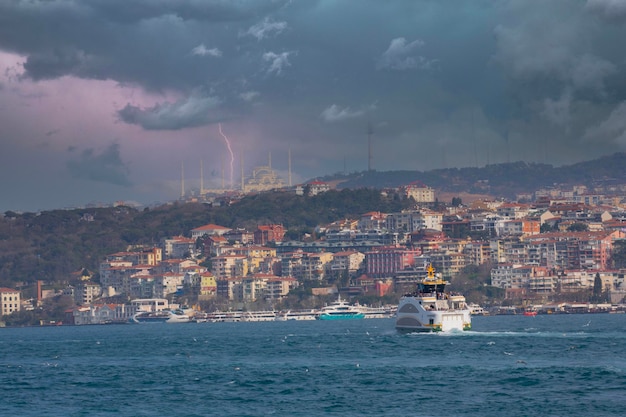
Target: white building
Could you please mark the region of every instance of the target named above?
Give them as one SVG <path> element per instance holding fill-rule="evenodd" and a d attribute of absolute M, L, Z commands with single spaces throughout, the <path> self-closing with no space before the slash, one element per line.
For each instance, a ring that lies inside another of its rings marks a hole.
<path fill-rule="evenodd" d="M 0 299 L 1 315 L 8 315 L 14 312 L 20 311 L 20 292 L 16 290 L 8 288 L 0 288 Z"/>
<path fill-rule="evenodd" d="M 90 304 L 101 295 L 102 289 L 100 285 L 92 282 L 80 282 L 75 286 L 74 291 L 74 302 L 79 305 L 86 305 Z"/>
<path fill-rule="evenodd" d="M 431 203 L 435 202 L 435 193 L 433 189 L 427 186 L 419 181 L 415 181 L 403 187 L 403 191 L 407 197 L 412 198 L 418 203 Z"/>

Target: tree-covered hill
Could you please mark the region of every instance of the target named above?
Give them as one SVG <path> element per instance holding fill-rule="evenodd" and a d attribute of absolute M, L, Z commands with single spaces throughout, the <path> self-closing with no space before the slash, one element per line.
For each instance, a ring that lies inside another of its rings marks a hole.
<path fill-rule="evenodd" d="M 599 159 L 558 167 L 546 164 L 517 162 L 487 165 L 481 168 L 454 168 L 425 171 L 393 171 L 383 172 L 371 171 L 347 175 L 338 175 L 323 177 L 324 181 L 338 181 L 340 188 L 374 187 L 378 188 L 397 187 L 418 180 L 439 191 L 452 192 L 489 193 L 497 197 L 513 198 L 516 194 L 532 192 L 539 188 L 560 184 L 569 185 L 579 184 L 591 187 L 598 182 L 609 181 L 622 184 L 626 184 L 626 153 L 616 153 Z"/>
<path fill-rule="evenodd" d="M 189 234 L 190 229 L 209 223 L 213 223 L 229 227 L 243 227 L 253 230 L 260 224 L 282 223 L 292 235 L 312 230 L 315 226 L 346 218 L 353 218 L 369 211 L 393 212 L 409 206 L 411 202 L 395 196 L 383 197 L 378 189 L 402 186 L 418 179 L 438 191 L 478 193 L 510 198 L 519 193 L 529 193 L 539 188 L 559 184 L 582 184 L 591 186 L 599 181 L 626 184 L 626 153 L 617 154 L 568 166 L 559 167 L 543 164 L 530 164 L 522 162 L 489 165 L 482 168 L 461 168 L 434 170 L 425 172 L 415 171 L 366 172 L 349 175 L 337 175 L 323 179 L 339 183 L 340 189 L 311 197 L 300 196 L 287 192 L 269 192 L 246 196 L 232 204 L 214 207 L 202 204 L 174 204 L 140 210 L 127 207 L 57 210 L 38 213 L 6 213 L 0 219 L 0 286 L 12 286 L 20 282 L 31 283 L 39 278 L 48 282 L 66 282 L 73 272 L 86 268 L 95 272 L 105 255 L 139 244 L 157 245 L 164 237 Z"/>
<path fill-rule="evenodd" d="M 281 223 L 292 233 L 311 231 L 315 226 L 346 218 L 353 218 L 372 210 L 387 212 L 397 211 L 410 206 L 413 202 L 395 196 L 383 197 L 378 189 L 345 189 L 308 197 L 285 192 L 270 192 L 247 196 L 232 204 L 215 207 L 198 203 L 190 204 L 176 203 L 159 207 L 140 210 L 126 207 L 62 210 L 22 214 L 7 212 L 0 220 L 0 286 L 14 287 L 16 283 L 31 283 L 39 279 L 49 282 L 63 282 L 69 280 L 73 272 L 86 268 L 96 272 L 99 264 L 107 254 L 125 250 L 130 246 L 140 244 L 157 245 L 162 238 L 180 235 L 189 236 L 190 229 L 210 223 L 233 228 L 244 227 L 254 230 L 258 224 Z"/>

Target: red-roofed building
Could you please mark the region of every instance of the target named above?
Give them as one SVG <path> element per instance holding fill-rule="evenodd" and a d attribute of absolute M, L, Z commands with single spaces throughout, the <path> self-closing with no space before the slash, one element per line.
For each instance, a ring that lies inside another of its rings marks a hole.
<path fill-rule="evenodd" d="M 284 237 L 285 231 L 283 226 L 278 224 L 273 224 L 271 225 L 260 225 L 254 233 L 254 243 L 258 245 L 263 245 L 269 242 L 278 242 L 282 241 Z"/>
<path fill-rule="evenodd" d="M 232 229 L 214 224 L 208 224 L 203 226 L 198 227 L 191 230 L 191 238 L 196 239 L 205 235 L 210 235 L 208 236 L 217 235 L 223 235 Z"/>

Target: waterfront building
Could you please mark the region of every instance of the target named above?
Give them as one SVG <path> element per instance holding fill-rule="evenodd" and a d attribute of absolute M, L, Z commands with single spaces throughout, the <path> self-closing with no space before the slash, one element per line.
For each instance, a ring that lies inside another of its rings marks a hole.
<path fill-rule="evenodd" d="M 200 291 L 199 296 L 204 299 L 214 297 L 217 293 L 217 282 L 215 276 L 209 272 L 205 272 L 200 274 Z"/>
<path fill-rule="evenodd" d="M 90 281 L 82 281 L 77 283 L 74 289 L 73 298 L 74 296 L 74 302 L 79 305 L 86 305 L 90 304 L 101 295 L 102 291 L 102 287 L 98 284 L 94 283 Z"/>
<path fill-rule="evenodd" d="M 18 311 L 20 311 L 21 305 L 20 292 L 16 290 L 8 288 L 0 288 L 0 309 L 1 315 L 8 315 Z"/>

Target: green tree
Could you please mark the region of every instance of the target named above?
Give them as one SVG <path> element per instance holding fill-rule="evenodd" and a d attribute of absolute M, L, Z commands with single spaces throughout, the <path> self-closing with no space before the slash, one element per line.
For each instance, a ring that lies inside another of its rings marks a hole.
<path fill-rule="evenodd" d="M 555 223 L 553 227 L 551 224 L 547 223 L 543 223 L 540 227 L 540 233 L 547 233 L 552 232 L 558 230 L 558 227 Z"/>
<path fill-rule="evenodd" d="M 614 268 L 619 269 L 626 268 L 626 239 L 622 239 L 620 240 L 616 240 L 613 245 L 613 251 L 611 257 L 611 261 Z"/>
<path fill-rule="evenodd" d="M 593 290 L 592 294 L 591 301 L 597 303 L 603 301 L 603 287 L 601 278 L 599 274 L 600 273 L 596 273 L 594 280 Z"/>
<path fill-rule="evenodd" d="M 572 224 L 567 228 L 568 231 L 573 232 L 587 231 L 590 229 L 589 228 L 588 224 L 584 223 L 577 222 Z"/>

